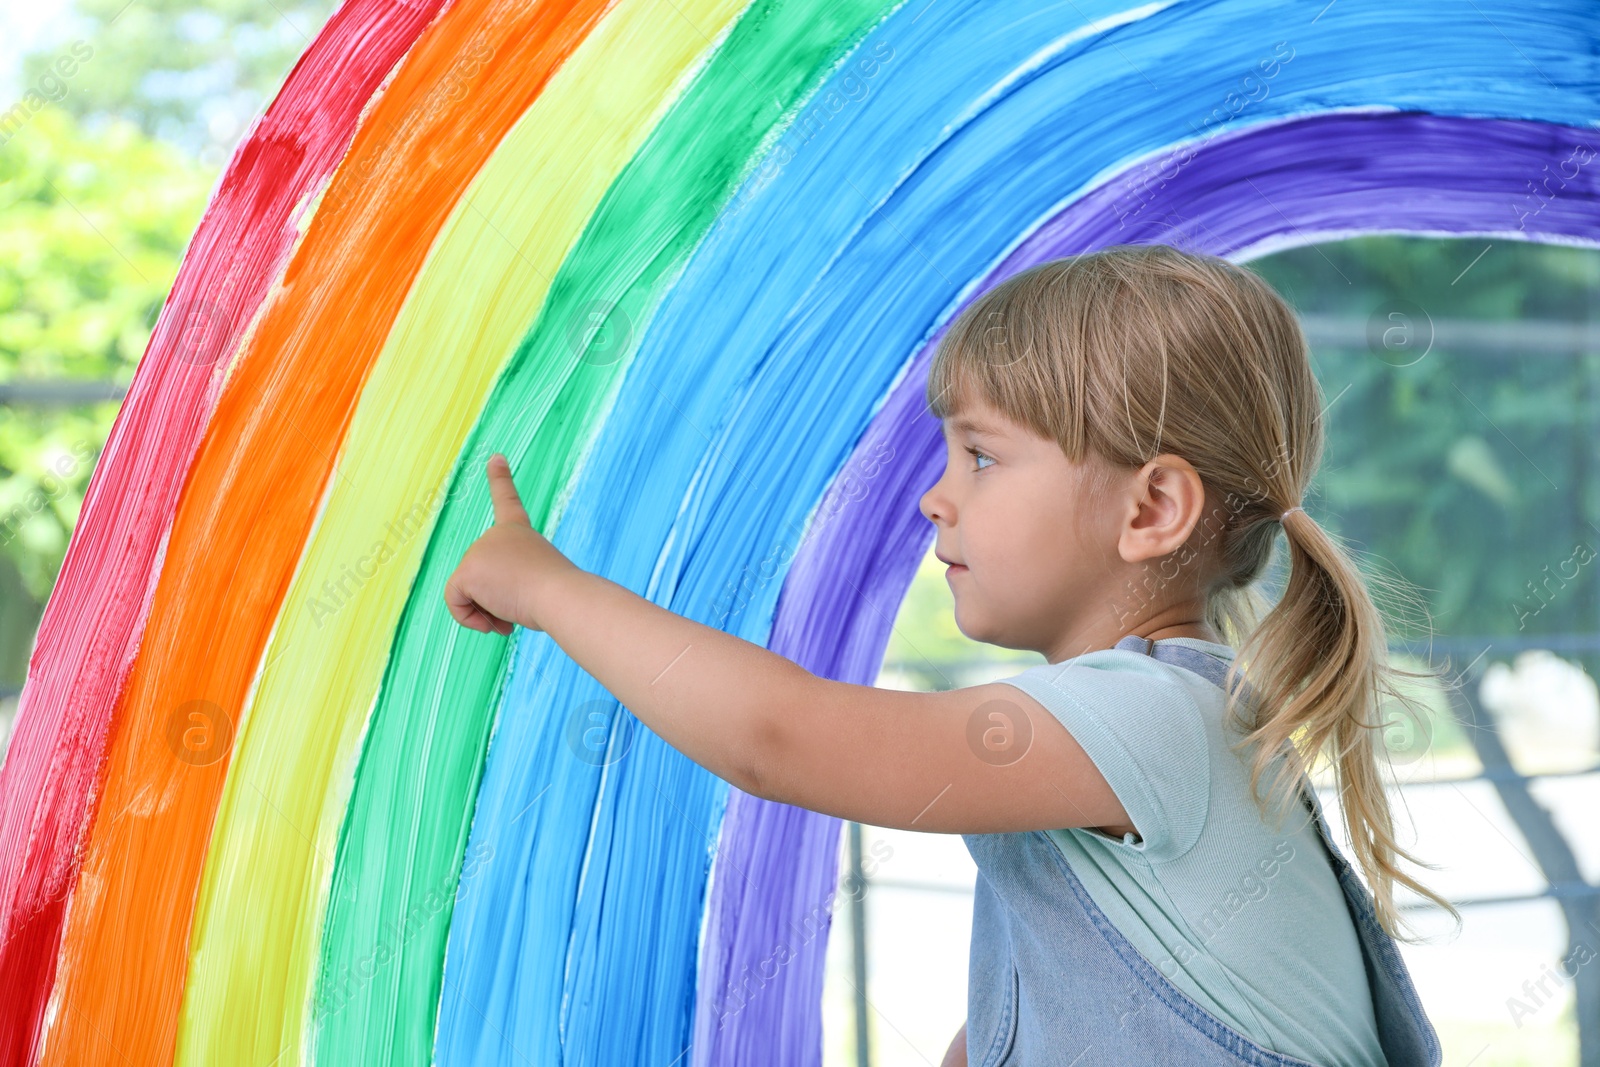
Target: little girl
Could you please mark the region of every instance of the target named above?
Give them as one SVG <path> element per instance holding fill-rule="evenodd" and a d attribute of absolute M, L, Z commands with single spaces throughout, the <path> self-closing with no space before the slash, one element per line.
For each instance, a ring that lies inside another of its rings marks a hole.
<path fill-rule="evenodd" d="M 947 467 L 922 500 L 966 636 L 1048 659 L 1004 681 L 933 694 L 828 681 L 757 645 L 682 617 L 574 565 L 530 525 L 503 455 L 488 461 L 496 523 L 466 552 L 445 593 L 454 618 L 477 631 L 543 630 L 649 728 L 704 768 L 752 795 L 882 827 L 962 834 L 977 865 L 967 1021 L 952 1043 L 946 1065 L 1281 1065 L 1437 1067 L 1441 1049 L 1397 950 L 1396 880 L 1459 913 L 1402 871 L 1379 764 L 1384 697 L 1406 701 L 1385 658 L 1385 625 L 1354 563 L 1300 505 L 1322 455 L 1321 396 L 1295 314 L 1257 274 L 1218 258 L 1155 245 L 1121 246 L 1044 263 L 999 283 L 958 316 L 939 345 L 926 385 L 930 411 L 943 422 Z M 1329 748 L 1346 828 L 1369 892 L 1331 839 L 1305 769 Z M 1291 554 L 1287 589 L 1271 613 L 1256 588 L 1281 527 Z"/>

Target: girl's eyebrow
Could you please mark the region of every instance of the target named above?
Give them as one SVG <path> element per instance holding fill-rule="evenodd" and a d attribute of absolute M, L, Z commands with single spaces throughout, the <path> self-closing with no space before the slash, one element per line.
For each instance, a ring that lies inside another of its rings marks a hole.
<path fill-rule="evenodd" d="M 968 432 L 978 436 L 984 436 L 994 438 L 1004 436 L 1002 432 L 986 423 L 977 420 L 970 416 L 962 415 L 947 422 L 947 429 L 956 432 Z"/>

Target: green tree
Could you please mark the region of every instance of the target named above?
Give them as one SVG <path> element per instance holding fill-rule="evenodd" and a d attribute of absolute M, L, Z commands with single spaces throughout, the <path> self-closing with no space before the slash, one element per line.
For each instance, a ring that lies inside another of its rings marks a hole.
<path fill-rule="evenodd" d="M 332 0 L 78 0 L 58 42 L 25 58 L 22 69 L 25 85 L 46 95 L 59 83 L 65 87 L 58 104 L 91 131 L 112 120 L 132 121 L 145 135 L 173 143 L 208 165 L 219 168 L 254 117 L 261 112 L 337 4 Z M 57 63 L 73 53 L 74 42 L 91 52 L 70 77 L 63 77 Z"/>
<path fill-rule="evenodd" d="M 61 110 L 48 108 L 31 117 L 0 153 L 0 382 L 78 379 L 126 384 L 143 353 L 190 236 L 201 215 L 211 186 L 211 172 L 172 147 L 149 139 L 130 123 L 115 123 L 91 137 Z M 69 407 L 44 407 L 18 402 L 0 409 L 0 651 L 0 682 L 19 681 L 38 612 L 53 584 L 89 478 L 120 404 L 116 399 Z"/>
<path fill-rule="evenodd" d="M 1280 253 L 1253 264 L 1303 314 L 1368 324 L 1365 341 L 1313 344 L 1314 362 L 1327 405 L 1327 453 L 1306 504 L 1316 517 L 1367 554 L 1369 565 L 1400 575 L 1425 593 L 1430 619 L 1399 619 L 1395 637 L 1423 641 L 1431 634 L 1519 638 L 1593 632 L 1600 623 L 1600 591 L 1591 562 L 1600 552 L 1600 503 L 1590 451 L 1596 435 L 1600 353 L 1584 345 L 1578 328 L 1591 321 L 1600 272 L 1600 252 L 1585 248 L 1472 238 L 1445 240 L 1374 236 Z M 1415 333 L 1397 350 L 1385 350 L 1382 330 L 1400 325 Z M 1499 325 L 1518 328 L 1502 341 L 1490 332 Z"/>

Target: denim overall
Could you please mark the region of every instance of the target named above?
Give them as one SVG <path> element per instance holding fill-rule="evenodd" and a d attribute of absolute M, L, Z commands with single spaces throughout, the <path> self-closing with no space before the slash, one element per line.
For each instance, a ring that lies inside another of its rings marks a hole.
<path fill-rule="evenodd" d="M 1278 1067 L 1331 1067 L 1270 1050 L 1219 1020 L 1169 980 L 1118 931 L 1092 899 L 1053 841 L 1043 831 L 962 835 L 979 869 L 975 893 L 969 978 L 968 1067 L 1151 1067 L 1266 1065 Z M 1328 834 L 1316 789 L 1302 776 L 1300 797 L 1311 811 L 1355 925 L 1372 994 L 1380 1045 L 1391 1067 L 1439 1067 L 1441 1047 L 1392 938 L 1378 925 L 1371 896 Z M 1197 649 L 1128 635 L 1114 646 L 1189 669 L 1224 689 L 1228 663 Z M 1063 974 L 1059 960 L 1073 960 L 1072 969 Z"/>

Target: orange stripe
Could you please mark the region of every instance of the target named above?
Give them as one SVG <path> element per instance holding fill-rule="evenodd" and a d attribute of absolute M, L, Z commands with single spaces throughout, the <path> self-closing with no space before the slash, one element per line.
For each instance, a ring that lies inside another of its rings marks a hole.
<path fill-rule="evenodd" d="M 186 971 L 192 910 L 237 725 L 364 382 L 435 238 L 465 189 L 499 141 L 604 14 L 606 0 L 460 0 L 423 35 L 368 115 L 233 373 L 192 467 L 176 517 L 146 631 L 115 721 L 125 724 L 109 745 L 105 783 L 68 920 L 56 989 L 57 1011 L 42 1063 L 170 1064 Z M 209 721 L 216 729 L 209 748 L 190 730 Z"/>

